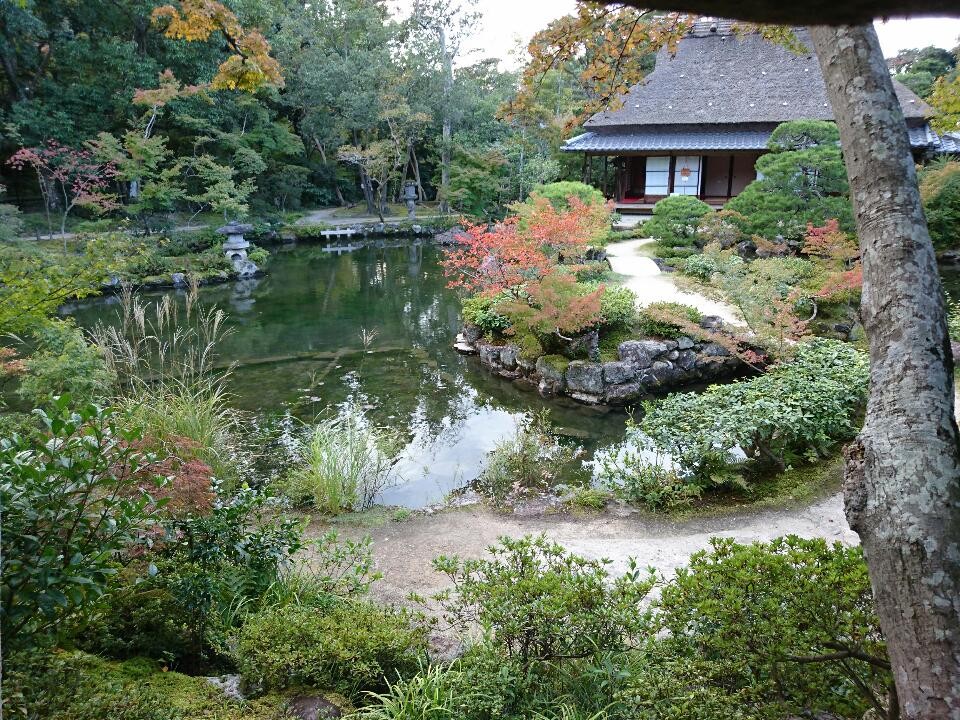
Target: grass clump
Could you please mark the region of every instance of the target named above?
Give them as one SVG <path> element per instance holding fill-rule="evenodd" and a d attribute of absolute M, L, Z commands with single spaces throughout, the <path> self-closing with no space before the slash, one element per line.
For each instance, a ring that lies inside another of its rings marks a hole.
<path fill-rule="evenodd" d="M 300 462 L 281 484 L 281 490 L 294 504 L 310 506 L 325 513 L 334 515 L 344 511 L 362 511 L 371 507 L 382 490 L 394 482 L 396 458 L 404 443 L 399 433 L 387 428 L 371 425 L 359 407 L 354 404 L 346 404 L 338 415 L 322 419 L 310 431 L 305 440 L 300 441 L 298 451 Z"/>
<path fill-rule="evenodd" d="M 193 282 L 181 308 L 172 296 L 166 295 L 157 303 L 145 304 L 135 297 L 128 285 L 123 289 L 121 314 L 117 325 L 98 325 L 92 332 L 93 340 L 103 354 L 107 371 L 116 381 L 116 404 L 128 417 L 131 425 L 142 428 L 145 436 L 182 455 L 184 451 L 209 465 L 218 479 L 230 485 L 238 481 L 240 474 L 237 429 L 241 420 L 238 412 L 230 407 L 225 383 L 233 367 L 218 367 L 218 345 L 227 337 L 226 316 L 221 310 L 205 310 L 197 306 L 198 286 Z"/>
<path fill-rule="evenodd" d="M 570 471 L 579 479 L 584 473 L 581 460 L 584 448 L 566 446 L 557 439 L 554 428 L 549 418 L 549 411 L 544 410 L 527 416 L 521 421 L 515 436 L 502 441 L 490 453 L 485 467 L 475 482 L 477 490 L 498 504 L 509 502 L 513 498 L 550 489 L 561 481 L 559 469 Z"/>

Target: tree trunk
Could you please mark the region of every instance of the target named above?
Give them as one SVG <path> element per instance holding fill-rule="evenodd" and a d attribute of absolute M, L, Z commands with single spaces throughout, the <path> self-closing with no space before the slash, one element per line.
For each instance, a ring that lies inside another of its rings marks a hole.
<path fill-rule="evenodd" d="M 411 141 L 409 144 L 409 158 L 411 170 L 417 189 L 418 195 L 418 199 L 422 204 L 426 199 L 426 194 L 422 184 L 419 164 L 415 149 L 415 144 Z"/>
<path fill-rule="evenodd" d="M 857 222 L 864 274 L 862 316 L 870 347 L 870 392 L 864 429 L 847 452 L 845 494 L 847 518 L 863 543 L 881 624 L 887 643 L 903 718 L 960 718 L 960 456 L 954 409 L 953 363 L 946 323 L 944 298 L 933 250 L 922 209 L 904 121 L 873 25 L 812 28 L 812 35 L 840 133 Z"/>
<path fill-rule="evenodd" d="M 345 207 L 347 204 L 343 196 L 338 182 L 336 176 L 336 168 L 334 165 L 332 172 L 332 178 L 333 186 L 338 203 L 341 207 Z M 321 156 L 322 161 L 325 166 L 329 166 L 329 165 L 323 144 L 316 138 L 314 138 L 314 143 Z"/>
<path fill-rule="evenodd" d="M 449 190 L 452 136 L 452 121 L 450 104 L 454 81 L 451 56 L 447 46 L 446 32 L 441 25 L 438 33 L 441 52 L 444 64 L 444 85 L 443 90 L 444 104 L 442 123 L 441 167 L 440 200 L 439 209 L 441 213 L 449 213 Z"/>

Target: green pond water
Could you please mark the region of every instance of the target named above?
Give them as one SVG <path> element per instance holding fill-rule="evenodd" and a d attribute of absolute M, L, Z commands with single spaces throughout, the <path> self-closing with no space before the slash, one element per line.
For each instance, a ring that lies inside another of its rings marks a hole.
<path fill-rule="evenodd" d="M 440 251 L 427 242 L 388 247 L 373 243 L 353 250 L 315 244 L 284 247 L 276 251 L 263 278 L 201 288 L 200 304 L 222 308 L 227 314 L 231 335 L 220 346 L 221 358 L 238 362 L 229 382 L 234 404 L 267 420 L 290 415 L 307 421 L 351 399 L 365 407 L 372 422 L 402 429 L 409 439 L 397 468 L 400 482 L 383 493 L 380 502 L 417 508 L 441 500 L 448 492 L 465 486 L 478 475 L 487 453 L 502 439 L 512 434 L 524 414 L 547 406 L 561 433 L 591 452 L 622 440 L 626 415 L 587 408 L 563 399 L 545 401 L 534 392 L 485 373 L 476 358 L 460 356 L 451 346 L 460 326 L 458 298 L 447 287 L 438 263 Z M 120 298 L 106 296 L 65 308 L 83 326 L 116 322 Z M 183 292 L 170 290 L 183 302 Z"/>

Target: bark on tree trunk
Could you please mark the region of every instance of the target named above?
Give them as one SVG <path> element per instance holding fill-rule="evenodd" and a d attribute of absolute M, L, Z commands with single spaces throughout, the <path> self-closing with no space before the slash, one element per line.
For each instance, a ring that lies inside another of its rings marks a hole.
<path fill-rule="evenodd" d="M 426 199 L 426 194 L 422 184 L 418 159 L 415 150 L 415 144 L 412 142 L 409 143 L 409 158 L 411 170 L 416 185 L 419 202 L 424 202 Z"/>
<path fill-rule="evenodd" d="M 869 341 L 871 365 L 870 393 L 864 429 L 847 452 L 845 493 L 847 517 L 863 543 L 881 624 L 888 646 L 903 718 L 960 718 L 960 456 L 954 409 L 953 367 L 941 284 L 921 204 L 904 121 L 873 25 L 812 28 L 812 35 L 841 137 L 857 222 L 864 274 L 862 316 Z"/>
<path fill-rule="evenodd" d="M 439 209 L 441 213 L 449 213 L 449 191 L 452 133 L 452 121 L 450 104 L 454 81 L 451 56 L 448 50 L 445 30 L 440 26 L 439 33 L 439 42 L 444 64 L 444 85 L 443 89 L 444 103 L 444 114 L 442 120 L 441 166 L 440 201 Z"/>
<path fill-rule="evenodd" d="M 331 173 L 333 186 L 338 203 L 342 207 L 346 206 L 347 204 L 343 196 L 338 182 L 336 176 L 336 167 L 334 166 Z M 321 159 L 324 165 L 329 165 L 323 144 L 316 138 L 314 138 L 314 145 L 321 155 Z"/>

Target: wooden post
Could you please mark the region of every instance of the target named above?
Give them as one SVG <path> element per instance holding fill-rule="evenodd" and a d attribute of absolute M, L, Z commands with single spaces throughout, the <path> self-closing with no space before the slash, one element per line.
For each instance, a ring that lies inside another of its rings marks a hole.
<path fill-rule="evenodd" d="M 674 191 L 675 187 L 674 177 L 676 168 L 676 156 L 672 155 L 671 154 L 669 163 L 668 180 L 668 195 L 672 195 Z"/>

